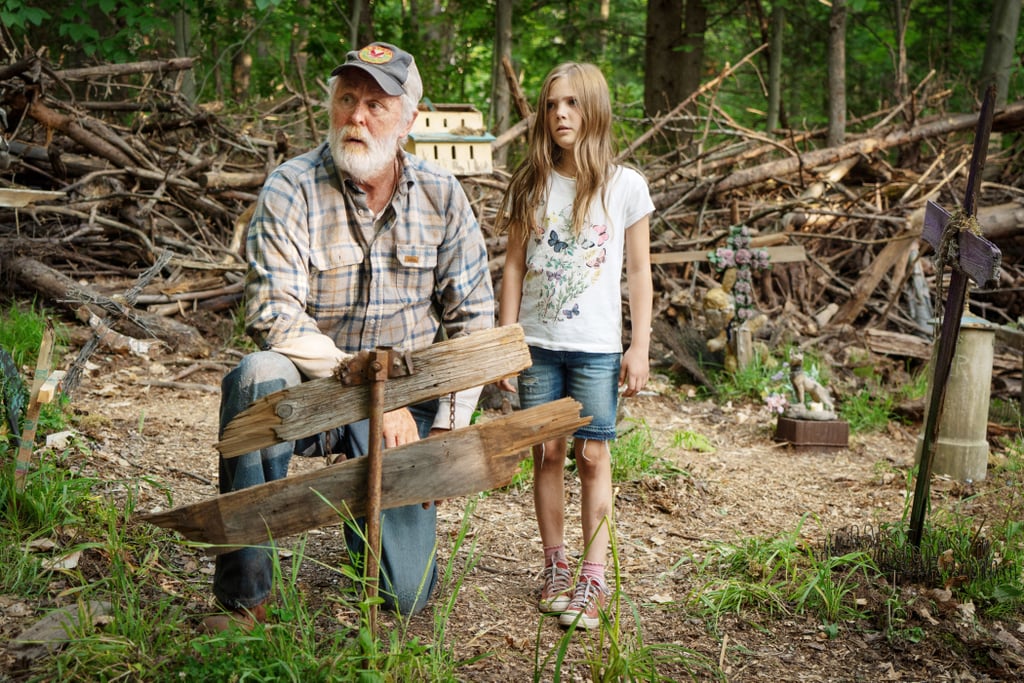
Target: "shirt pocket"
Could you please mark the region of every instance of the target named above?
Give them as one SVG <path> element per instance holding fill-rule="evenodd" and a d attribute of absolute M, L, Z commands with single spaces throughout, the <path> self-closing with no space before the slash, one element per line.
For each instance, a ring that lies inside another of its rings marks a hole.
<path fill-rule="evenodd" d="M 316 247 L 310 251 L 309 294 L 307 301 L 307 309 L 313 317 L 322 322 L 329 320 L 358 303 L 361 274 L 364 257 L 362 248 L 356 243 L 343 243 Z"/>
<path fill-rule="evenodd" d="M 398 243 L 396 246 L 396 259 L 400 267 L 416 269 L 433 269 L 437 263 L 437 246 L 433 245 L 428 245 L 405 243 Z"/>

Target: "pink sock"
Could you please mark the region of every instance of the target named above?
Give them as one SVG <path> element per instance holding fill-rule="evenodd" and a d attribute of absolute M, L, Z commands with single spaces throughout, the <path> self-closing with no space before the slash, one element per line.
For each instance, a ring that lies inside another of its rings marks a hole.
<path fill-rule="evenodd" d="M 581 573 L 581 578 L 588 578 L 596 582 L 602 587 L 606 587 L 605 576 L 605 565 L 602 563 L 598 563 L 584 560 L 582 564 Z"/>
<path fill-rule="evenodd" d="M 554 546 L 544 547 L 545 567 L 551 566 L 553 564 L 557 561 L 567 565 L 567 561 L 565 553 L 564 544 Z"/>

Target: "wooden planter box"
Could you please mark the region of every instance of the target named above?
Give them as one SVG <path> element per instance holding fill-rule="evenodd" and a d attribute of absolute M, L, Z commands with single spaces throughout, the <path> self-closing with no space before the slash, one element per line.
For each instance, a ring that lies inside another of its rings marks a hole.
<path fill-rule="evenodd" d="M 774 437 L 775 441 L 786 442 L 798 449 L 823 451 L 848 448 L 849 426 L 847 422 L 840 420 L 801 420 L 779 416 Z"/>

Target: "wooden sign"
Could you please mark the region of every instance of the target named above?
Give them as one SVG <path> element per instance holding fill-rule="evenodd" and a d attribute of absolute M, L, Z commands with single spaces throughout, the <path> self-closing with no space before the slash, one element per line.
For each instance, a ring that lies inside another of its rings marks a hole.
<path fill-rule="evenodd" d="M 236 416 L 226 427 L 216 447 L 224 458 L 235 457 L 267 446 L 310 436 L 369 417 L 370 389 L 368 384 L 349 386 L 332 377 L 309 381 L 264 397 Z M 383 410 L 388 411 L 457 391 L 484 385 L 515 374 L 532 363 L 520 325 L 510 325 L 481 331 L 439 343 L 411 354 L 413 367 L 411 374 L 387 380 Z"/>
<path fill-rule="evenodd" d="M 592 419 L 579 417 L 580 404 L 569 397 L 486 422 L 442 434 L 384 451 L 381 509 L 439 500 L 502 487 L 509 483 L 531 445 L 567 436 Z M 177 531 L 192 541 L 214 544 L 211 552 L 222 552 L 341 522 L 343 516 L 359 517 L 365 514 L 367 498 L 367 458 L 359 457 L 322 469 L 225 494 L 209 500 L 141 517 L 144 521 Z"/>
<path fill-rule="evenodd" d="M 708 260 L 708 249 L 677 252 L 651 253 L 651 264 L 673 264 L 693 262 L 702 262 Z M 806 253 L 804 247 L 797 245 L 785 245 L 781 246 L 763 248 L 768 252 L 770 263 L 785 263 L 802 262 L 806 260 Z"/>

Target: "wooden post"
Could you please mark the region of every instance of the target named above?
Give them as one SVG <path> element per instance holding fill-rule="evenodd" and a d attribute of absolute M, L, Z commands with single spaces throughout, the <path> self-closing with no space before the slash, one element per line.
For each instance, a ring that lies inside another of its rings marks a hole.
<path fill-rule="evenodd" d="M 31 389 L 30 398 L 24 421 L 23 429 L 19 443 L 15 467 L 15 484 L 17 493 L 24 492 L 26 485 L 26 478 L 31 462 L 38 419 L 42 402 L 40 394 L 50 375 L 51 358 L 54 344 L 54 329 L 48 320 L 44 329 Z"/>

